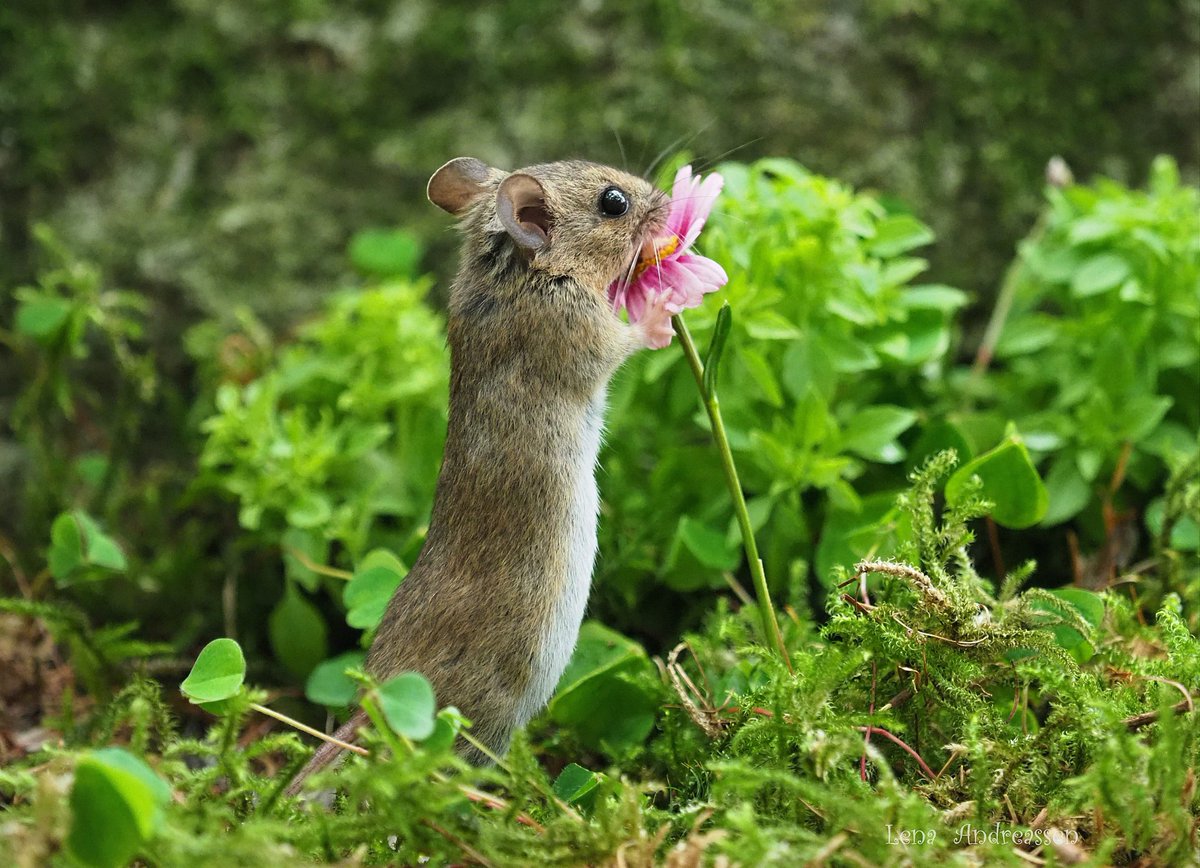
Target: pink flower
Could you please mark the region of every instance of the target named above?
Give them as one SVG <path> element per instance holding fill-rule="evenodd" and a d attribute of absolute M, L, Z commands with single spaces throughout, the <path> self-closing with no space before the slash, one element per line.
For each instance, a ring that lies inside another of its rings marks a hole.
<path fill-rule="evenodd" d="M 629 276 L 613 282 L 608 291 L 614 312 L 626 307 L 631 322 L 638 322 L 645 311 L 648 299 L 667 292 L 667 309 L 672 313 L 699 306 L 705 294 L 719 289 L 728 279 L 724 269 L 715 261 L 689 251 L 701 231 L 723 185 L 723 177 L 715 172 L 704 178 L 693 175 L 689 164 L 678 171 L 672 188 L 665 233 L 647 241 Z"/>

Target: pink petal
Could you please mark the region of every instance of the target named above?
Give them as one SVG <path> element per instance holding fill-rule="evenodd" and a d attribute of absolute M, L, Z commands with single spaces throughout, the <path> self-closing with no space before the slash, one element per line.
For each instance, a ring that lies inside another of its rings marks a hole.
<path fill-rule="evenodd" d="M 692 177 L 690 165 L 681 168 L 677 174 L 672 190 L 671 205 L 667 221 L 667 228 L 680 238 L 680 249 L 687 249 L 698 236 L 723 186 L 723 177 L 716 172 L 702 179 L 698 176 Z"/>
<path fill-rule="evenodd" d="M 690 270 L 705 286 L 705 293 L 714 291 L 725 285 L 728 281 L 728 277 L 722 266 L 712 259 L 696 254 L 683 254 L 675 260 L 682 266 Z"/>

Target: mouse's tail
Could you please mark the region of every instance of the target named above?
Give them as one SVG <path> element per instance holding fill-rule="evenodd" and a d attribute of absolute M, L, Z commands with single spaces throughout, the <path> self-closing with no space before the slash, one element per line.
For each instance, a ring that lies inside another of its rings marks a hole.
<path fill-rule="evenodd" d="M 323 769 L 339 757 L 344 748 L 331 742 L 322 742 L 308 762 L 296 775 L 285 791 L 285 796 L 292 797 L 298 795 L 305 781 L 310 775 Z M 356 732 L 368 721 L 365 712 L 359 709 L 334 733 L 334 737 L 342 741 L 353 742 Z"/>

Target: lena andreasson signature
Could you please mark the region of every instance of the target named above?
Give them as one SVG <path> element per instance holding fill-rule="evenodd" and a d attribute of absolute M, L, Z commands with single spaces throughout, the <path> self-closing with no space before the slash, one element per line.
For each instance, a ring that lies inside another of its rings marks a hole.
<path fill-rule="evenodd" d="M 991 828 L 974 826 L 968 823 L 959 827 L 950 842 L 955 846 L 970 846 L 984 843 L 1040 846 L 1056 842 L 1079 844 L 1080 836 L 1076 830 L 1006 828 L 998 822 Z M 921 846 L 931 844 L 939 837 L 938 829 L 898 829 L 889 823 L 886 827 L 887 843 L 891 845 L 908 846 Z"/>

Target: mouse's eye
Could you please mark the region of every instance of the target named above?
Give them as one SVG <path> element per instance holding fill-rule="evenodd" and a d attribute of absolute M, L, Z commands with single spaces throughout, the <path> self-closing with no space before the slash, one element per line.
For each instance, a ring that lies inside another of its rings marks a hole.
<path fill-rule="evenodd" d="M 630 207 L 630 200 L 627 194 L 616 186 L 610 186 L 602 192 L 599 202 L 600 213 L 608 217 L 619 217 L 627 213 Z"/>

